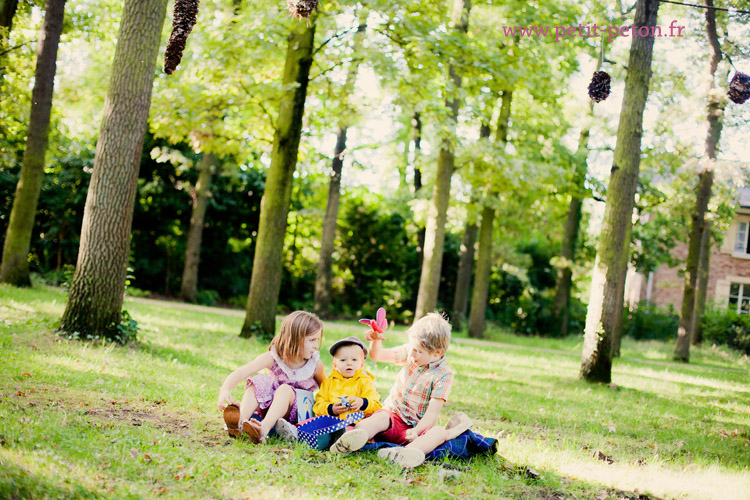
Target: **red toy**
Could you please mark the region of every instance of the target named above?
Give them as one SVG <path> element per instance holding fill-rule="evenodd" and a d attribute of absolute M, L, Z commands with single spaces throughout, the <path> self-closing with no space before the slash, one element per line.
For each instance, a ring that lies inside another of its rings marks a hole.
<path fill-rule="evenodd" d="M 367 334 L 366 337 L 367 340 L 383 340 L 386 338 L 382 335 L 387 328 L 388 324 L 386 318 L 386 313 L 385 309 L 381 307 L 377 311 L 375 320 L 371 319 L 360 319 L 359 322 L 366 325 L 370 326 L 372 331 L 367 333 L 371 333 L 372 339 L 367 339 Z"/>

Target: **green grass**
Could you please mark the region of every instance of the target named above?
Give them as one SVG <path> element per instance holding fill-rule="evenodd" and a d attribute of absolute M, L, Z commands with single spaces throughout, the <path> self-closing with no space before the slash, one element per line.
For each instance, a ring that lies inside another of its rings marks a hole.
<path fill-rule="evenodd" d="M 44 286 L 25 290 L 0 285 L 0 498 L 343 498 L 528 498 L 549 499 L 660 498 L 733 499 L 750 498 L 750 380 L 748 359 L 720 348 L 702 347 L 691 351 L 691 365 L 671 363 L 672 344 L 626 341 L 613 369 L 613 386 L 591 385 L 579 380 L 581 339 L 574 337 L 559 340 L 519 337 L 493 329 L 487 336 L 497 342 L 474 343 L 457 335 L 448 356 L 457 378 L 441 422 L 460 410 L 474 418 L 476 432 L 499 437 L 499 455 L 463 462 L 431 463 L 409 472 L 378 460 L 374 453 L 365 452 L 342 458 L 272 439 L 261 447 L 228 439 L 222 431 L 222 419 L 215 406 L 219 386 L 229 372 L 267 349 L 266 343 L 238 338 L 243 312 L 203 308 L 186 309 L 183 304 L 127 299 L 125 306 L 142 328 L 139 345 L 124 347 L 64 340 L 53 332 L 64 307 L 65 292 Z M 354 321 L 325 323 L 323 361 L 330 367 L 327 347 L 339 338 L 364 331 Z M 384 400 L 397 371 L 396 367 L 368 362 Z M 402 327 L 388 339 L 391 345 L 404 339 Z"/>

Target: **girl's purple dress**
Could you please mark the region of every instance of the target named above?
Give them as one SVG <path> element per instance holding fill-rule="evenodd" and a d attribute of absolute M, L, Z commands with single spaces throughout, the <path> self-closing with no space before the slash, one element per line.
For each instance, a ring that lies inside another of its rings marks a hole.
<path fill-rule="evenodd" d="M 286 384 L 295 389 L 302 389 L 313 392 L 319 388 L 314 376 L 321 355 L 316 351 L 313 355 L 301 368 L 293 369 L 285 364 L 277 354 L 273 347 L 270 351 L 274 361 L 270 371 L 270 375 L 259 374 L 247 379 L 246 387 L 254 386 L 256 398 L 263 415 L 271 404 L 275 393 L 279 386 Z M 288 416 L 288 420 L 293 423 L 297 423 L 297 403 L 295 398 Z"/>

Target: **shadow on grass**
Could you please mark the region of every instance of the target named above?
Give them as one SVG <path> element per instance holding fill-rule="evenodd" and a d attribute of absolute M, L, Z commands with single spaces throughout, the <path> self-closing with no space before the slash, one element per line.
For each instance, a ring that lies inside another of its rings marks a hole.
<path fill-rule="evenodd" d="M 104 497 L 85 488 L 79 484 L 62 485 L 52 482 L 45 477 L 31 472 L 7 460 L 1 460 L 0 465 L 0 498 L 11 500 L 51 499 L 60 500 L 69 499 L 73 500 L 80 499 L 100 499 Z"/>

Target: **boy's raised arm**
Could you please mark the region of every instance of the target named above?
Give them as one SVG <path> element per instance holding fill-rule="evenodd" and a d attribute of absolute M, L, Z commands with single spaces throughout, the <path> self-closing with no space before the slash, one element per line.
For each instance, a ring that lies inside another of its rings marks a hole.
<path fill-rule="evenodd" d="M 378 362 L 394 363 L 396 361 L 395 348 L 386 349 L 382 345 L 382 340 L 372 338 L 365 334 L 365 338 L 370 341 L 369 354 L 371 359 Z"/>

